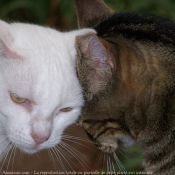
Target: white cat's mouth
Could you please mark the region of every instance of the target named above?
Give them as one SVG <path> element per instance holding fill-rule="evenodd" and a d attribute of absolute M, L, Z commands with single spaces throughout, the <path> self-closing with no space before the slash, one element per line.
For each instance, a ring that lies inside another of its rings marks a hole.
<path fill-rule="evenodd" d="M 21 151 L 26 153 L 28 154 L 32 154 L 36 153 L 45 149 L 53 148 L 54 147 L 61 141 L 61 137 L 54 137 L 50 136 L 49 139 L 44 142 L 38 143 L 40 142 L 35 142 L 35 141 L 31 139 L 33 138 L 27 139 L 25 139 L 27 138 L 23 136 L 19 137 L 19 136 L 17 137 L 14 133 L 10 138 L 9 136 L 7 142 L 11 143 L 12 146 L 14 146 Z"/>
<path fill-rule="evenodd" d="M 33 148 L 29 149 L 31 148 L 20 148 L 20 150 L 24 152 L 29 154 L 33 154 L 39 152 L 40 150 L 41 149 Z"/>
<path fill-rule="evenodd" d="M 27 145 L 29 146 L 19 145 L 15 144 L 16 148 L 17 148 L 23 152 L 30 154 L 33 154 L 38 152 L 43 149 L 44 149 L 43 146 L 39 145 Z"/>
<path fill-rule="evenodd" d="M 39 144 L 25 145 L 26 146 L 22 145 L 14 144 L 19 150 L 28 154 L 34 154 L 45 149 L 51 148 L 56 146 L 58 143 L 57 144 L 55 143 L 52 144 L 45 143 L 38 145 Z"/>

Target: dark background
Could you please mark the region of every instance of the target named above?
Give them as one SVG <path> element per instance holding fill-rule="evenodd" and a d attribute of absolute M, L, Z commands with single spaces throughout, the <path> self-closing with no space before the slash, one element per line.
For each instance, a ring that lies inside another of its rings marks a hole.
<path fill-rule="evenodd" d="M 73 0 L 0 0 L 0 18 L 9 21 L 13 21 L 26 22 L 38 24 L 42 25 L 46 25 L 62 30 L 67 30 L 74 29 L 77 27 L 75 11 L 74 10 Z M 129 11 L 133 12 L 142 13 L 152 13 L 160 15 L 168 18 L 175 19 L 175 0 L 104 0 L 107 5 L 117 12 Z"/>
<path fill-rule="evenodd" d="M 73 171 L 74 170 L 78 172 L 97 170 L 105 170 L 110 169 L 114 165 L 116 170 L 121 165 L 117 165 L 113 158 L 99 152 L 92 143 L 87 142 L 74 139 L 70 139 L 70 141 L 64 141 L 71 146 L 70 150 L 65 149 L 64 152 L 61 148 L 61 152 L 55 157 L 56 153 L 52 151 L 52 155 L 48 150 L 42 152 L 35 155 L 26 155 L 18 151 L 13 151 L 9 153 L 7 158 L 2 162 L 0 166 L 4 165 L 2 169 L 4 171 L 11 171 L 15 172 L 19 171 L 22 175 L 23 170 L 31 174 L 36 174 L 45 171 L 58 171 L 60 172 L 65 170 L 62 164 L 64 164 L 66 171 Z M 63 31 L 68 31 L 77 28 L 76 17 L 74 9 L 73 0 L 0 0 L 0 18 L 9 22 L 23 22 L 32 23 L 40 25 L 46 25 L 57 29 Z M 119 12 L 127 11 L 141 13 L 153 13 L 170 19 L 175 20 L 175 0 L 105 0 L 105 3 L 113 9 L 114 11 Z M 139 146 L 139 144 L 124 150 L 122 148 L 117 154 L 123 165 L 127 170 L 134 173 L 133 171 L 138 171 L 142 170 L 141 162 L 142 158 Z M 86 135 L 83 130 L 79 129 L 75 126 L 71 126 L 70 128 L 65 131 L 65 132 L 75 136 L 88 139 Z"/>

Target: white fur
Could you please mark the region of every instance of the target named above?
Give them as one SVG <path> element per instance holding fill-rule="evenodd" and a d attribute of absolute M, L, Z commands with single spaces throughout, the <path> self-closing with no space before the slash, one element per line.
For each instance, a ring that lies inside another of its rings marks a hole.
<path fill-rule="evenodd" d="M 79 30 L 66 33 L 62 33 L 52 29 L 35 25 L 16 23 L 8 24 L 0 20 L 0 159 L 10 149 L 11 145 L 14 145 L 26 153 L 34 153 L 40 150 L 56 146 L 60 141 L 63 130 L 69 125 L 75 122 L 80 114 L 80 111 L 83 104 L 82 92 L 76 74 L 76 52 L 74 44 L 76 36 L 91 32 L 96 33 L 90 29 Z M 19 97 L 28 99 L 30 103 L 18 104 L 13 101 L 10 96 L 10 92 L 17 94 Z M 49 137 L 47 140 L 40 144 L 36 144 L 32 136 L 33 135 L 44 137 Z M 66 107 L 71 107 L 74 109 L 69 112 L 62 112 L 59 110 Z"/>

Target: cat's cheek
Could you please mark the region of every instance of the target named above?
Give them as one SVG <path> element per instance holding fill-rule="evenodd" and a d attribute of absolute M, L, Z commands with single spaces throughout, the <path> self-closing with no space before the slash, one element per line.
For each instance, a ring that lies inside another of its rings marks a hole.
<path fill-rule="evenodd" d="M 62 127 L 65 127 L 76 122 L 78 119 L 81 113 L 81 107 L 75 107 L 77 108 L 73 108 L 72 111 L 68 112 L 59 112 L 55 119 L 58 124 L 61 123 L 62 123 Z"/>
<path fill-rule="evenodd" d="M 46 145 L 50 147 L 53 147 L 60 143 L 62 136 L 63 132 L 65 129 L 66 128 L 70 125 L 76 122 L 81 112 L 81 108 L 79 107 L 75 108 L 72 111 L 68 112 L 59 112 L 57 116 L 54 119 L 53 124 L 52 133 L 49 139 L 46 143 L 43 143 L 43 147 L 45 145 L 46 147 Z"/>
<path fill-rule="evenodd" d="M 18 149 L 27 153 L 32 153 L 35 149 L 35 144 L 30 134 L 31 130 L 30 129 L 29 120 L 27 120 L 28 117 L 24 114 L 23 113 L 23 117 L 18 116 L 18 118 L 12 117 L 8 124 L 7 133 L 7 137 L 11 144 L 18 148 Z"/>
<path fill-rule="evenodd" d="M 44 144 L 41 144 L 39 148 L 40 150 L 45 149 L 53 148 L 58 145 L 61 141 L 62 137 L 62 134 L 56 133 L 54 132 L 51 136 L 49 140 L 48 141 L 43 143 Z"/>
<path fill-rule="evenodd" d="M 30 117 L 26 114 L 20 114 L 22 115 L 17 117 L 19 118 L 12 117 L 9 123 L 8 124 L 8 137 L 10 142 L 14 145 L 20 150 L 26 153 L 31 154 L 35 153 L 43 149 L 46 149 L 54 147 L 58 144 L 60 143 L 64 129 L 68 127 L 68 125 L 75 123 L 79 116 L 80 115 L 81 107 L 76 107 L 78 108 L 75 108 L 69 112 L 59 112 L 58 115 L 53 118 L 52 124 L 50 129 L 51 133 L 48 139 L 42 143 L 37 145 L 31 134 L 32 128 L 34 133 L 37 133 L 37 128 L 40 128 L 38 123 L 38 126 L 33 125 L 34 122 L 30 121 Z M 44 123 L 41 121 L 43 123 L 42 127 Z"/>
<path fill-rule="evenodd" d="M 55 116 L 53 120 L 53 124 L 51 130 L 51 134 L 49 138 L 46 142 L 44 142 L 37 147 L 36 151 L 39 151 L 43 149 L 53 148 L 54 147 L 60 143 L 62 138 L 63 131 L 70 125 L 76 122 L 77 119 L 80 114 L 81 109 L 79 106 L 78 108 L 74 108 L 72 111 L 68 112 L 58 112 L 56 116 Z M 26 150 L 25 151 L 26 153 Z M 31 155 L 31 152 L 30 153 Z"/>

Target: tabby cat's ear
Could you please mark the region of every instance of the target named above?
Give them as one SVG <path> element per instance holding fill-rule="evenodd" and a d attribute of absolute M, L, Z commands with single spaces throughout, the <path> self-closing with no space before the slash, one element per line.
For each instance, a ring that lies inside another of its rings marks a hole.
<path fill-rule="evenodd" d="M 73 56 L 74 60 L 75 59 L 77 58 L 75 57 L 77 53 L 76 49 L 75 48 L 75 41 L 76 37 L 80 35 L 84 35 L 90 33 L 96 34 L 96 31 L 92 29 L 88 29 L 89 28 L 85 29 L 80 29 L 68 32 L 66 32 L 63 34 L 65 39 L 66 39 L 67 43 L 66 46 L 68 47 L 70 55 Z"/>
<path fill-rule="evenodd" d="M 115 13 L 111 10 L 111 9 L 107 7 L 103 1 L 104 0 L 74 0 L 78 22 L 79 28 L 91 27 L 101 20 L 110 16 Z"/>
<path fill-rule="evenodd" d="M 102 91 L 106 91 L 109 86 L 110 88 L 110 85 L 113 79 L 113 74 L 116 68 L 115 62 L 114 59 L 113 54 L 110 52 L 113 47 L 111 44 L 104 40 L 98 37 L 94 34 L 89 34 L 82 36 L 78 36 L 76 39 L 76 46 L 78 53 L 77 64 L 77 68 L 78 76 L 80 81 L 83 86 L 87 100 L 89 100 L 95 95 Z"/>

